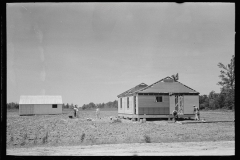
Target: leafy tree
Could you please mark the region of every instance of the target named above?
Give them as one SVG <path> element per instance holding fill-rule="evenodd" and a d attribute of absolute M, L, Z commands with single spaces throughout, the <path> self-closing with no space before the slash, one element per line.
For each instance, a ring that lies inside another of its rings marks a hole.
<path fill-rule="evenodd" d="M 69 108 L 69 104 L 67 102 L 66 107 L 67 108 Z"/>
<path fill-rule="evenodd" d="M 230 64 L 226 65 L 226 66 L 221 63 L 218 64 L 218 67 L 222 69 L 224 69 L 220 71 L 220 75 L 218 76 L 222 79 L 217 84 L 222 86 L 223 87 L 227 88 L 225 89 L 230 89 L 234 90 L 235 88 L 235 57 L 233 54 Z"/>
<path fill-rule="evenodd" d="M 199 98 L 199 103 L 200 107 L 199 105 L 200 109 L 205 109 L 209 108 L 209 100 L 207 95 L 200 95 Z"/>
<path fill-rule="evenodd" d="M 73 109 L 74 107 L 73 103 L 70 105 L 70 109 Z"/>
<path fill-rule="evenodd" d="M 96 105 L 92 102 L 89 103 L 89 108 L 96 108 Z"/>
<path fill-rule="evenodd" d="M 226 94 L 222 92 L 221 92 L 218 97 L 218 101 L 217 99 L 219 106 L 219 108 L 227 108 L 225 106 Z"/>
<path fill-rule="evenodd" d="M 19 104 L 17 103 L 15 103 L 14 106 L 15 109 L 19 109 Z"/>
<path fill-rule="evenodd" d="M 10 102 L 12 103 L 7 103 L 7 109 L 19 109 L 19 104 L 14 102 Z"/>
<path fill-rule="evenodd" d="M 218 103 L 218 99 L 219 95 L 218 93 L 215 93 L 215 91 L 211 91 L 209 94 L 208 99 L 209 97 L 209 108 L 212 109 L 216 109 L 220 108 Z"/>
<path fill-rule="evenodd" d="M 217 84 L 222 86 L 221 90 L 221 94 L 224 95 L 225 95 L 224 106 L 226 108 L 234 110 L 235 106 L 234 103 L 235 105 L 235 57 L 233 54 L 230 64 L 226 65 L 226 66 L 221 63 L 218 64 L 218 67 L 222 69 L 219 76 L 221 80 Z"/>
<path fill-rule="evenodd" d="M 100 104 L 102 103 L 98 104 L 99 109 L 100 108 L 104 108 L 104 103 Z"/>
<path fill-rule="evenodd" d="M 224 103 L 224 108 L 226 108 L 234 110 L 235 102 L 235 90 L 229 89 L 223 87 L 221 91 L 221 94 L 224 95 L 224 101 L 223 105 Z"/>
<path fill-rule="evenodd" d="M 67 107 L 63 102 L 63 108 L 67 108 Z"/>
<path fill-rule="evenodd" d="M 117 108 L 118 104 L 117 100 L 116 100 L 112 102 L 103 103 L 95 104 L 92 102 L 91 102 L 88 104 L 84 104 L 82 107 L 83 111 L 85 109 L 93 109 L 97 107 L 102 108 Z"/>
<path fill-rule="evenodd" d="M 87 108 L 85 104 L 82 106 L 82 110 L 85 110 Z"/>

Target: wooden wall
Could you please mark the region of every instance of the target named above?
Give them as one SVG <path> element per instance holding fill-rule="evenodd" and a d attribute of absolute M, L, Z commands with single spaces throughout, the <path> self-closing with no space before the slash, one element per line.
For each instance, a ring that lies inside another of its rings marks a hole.
<path fill-rule="evenodd" d="M 30 115 L 34 114 L 34 105 L 32 104 L 19 104 L 19 115 Z"/>
<path fill-rule="evenodd" d="M 119 98 L 118 99 L 118 113 L 124 113 L 124 107 L 123 98 Z M 120 107 L 120 100 L 122 99 L 122 107 Z"/>
<path fill-rule="evenodd" d="M 125 98 L 125 113 L 128 114 L 133 114 L 134 113 L 133 110 L 134 109 L 133 106 L 133 96 L 128 97 L 129 99 L 129 107 L 127 107 L 127 97 L 123 97 Z"/>
<path fill-rule="evenodd" d="M 137 114 L 141 115 L 143 114 L 150 115 L 148 114 L 155 115 L 160 115 L 169 114 L 169 108 L 170 104 L 169 100 L 169 96 L 162 95 L 162 102 L 156 102 L 156 96 L 150 95 L 138 95 L 137 98 Z"/>
<path fill-rule="evenodd" d="M 62 104 L 57 104 L 57 108 L 52 108 L 52 104 L 34 104 L 34 114 L 61 114 L 62 112 Z"/>
<path fill-rule="evenodd" d="M 129 99 L 129 109 L 127 106 L 127 97 L 122 97 L 122 108 L 120 108 L 120 98 L 119 98 L 118 102 L 119 101 L 118 103 L 119 105 L 118 109 L 118 113 L 133 114 L 134 112 L 134 105 L 133 96 L 130 96 Z"/>
<path fill-rule="evenodd" d="M 156 102 L 156 96 L 148 95 L 138 95 L 138 107 L 169 107 L 169 96 L 164 96 L 166 95 L 161 96 L 163 97 L 163 102 Z"/>
<path fill-rule="evenodd" d="M 163 99 L 163 102 L 156 102 L 156 96 L 150 95 L 137 95 L 136 98 L 136 114 L 143 115 L 143 114 L 150 115 L 161 115 L 172 114 L 172 113 L 175 108 L 175 98 L 174 94 L 173 96 L 162 95 Z M 184 95 L 184 114 L 193 114 L 193 105 L 196 105 L 194 106 L 199 107 L 199 96 L 197 95 Z M 133 114 L 134 114 L 134 100 L 133 96 L 130 96 L 129 99 L 129 108 L 127 108 L 127 97 L 122 97 L 122 110 L 120 107 L 120 97 L 118 100 L 118 113 Z"/>
<path fill-rule="evenodd" d="M 52 105 L 50 104 L 20 104 L 19 107 L 19 115 L 24 115 L 41 114 L 61 114 L 62 112 L 62 104 L 57 104 L 57 108 L 52 108 Z"/>
<path fill-rule="evenodd" d="M 175 109 L 175 95 L 171 95 L 170 97 L 169 95 L 170 107 L 170 114 L 172 114 L 172 113 Z"/>

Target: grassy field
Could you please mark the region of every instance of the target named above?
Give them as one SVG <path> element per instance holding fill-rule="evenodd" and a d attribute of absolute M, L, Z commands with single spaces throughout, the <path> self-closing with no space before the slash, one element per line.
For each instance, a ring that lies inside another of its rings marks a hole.
<path fill-rule="evenodd" d="M 214 141 L 235 141 L 235 131 L 234 112 L 214 111 L 201 111 L 201 118 L 203 118 L 207 121 L 211 121 L 213 123 L 205 123 L 185 124 L 181 125 L 177 123 L 169 123 L 167 119 L 146 121 L 146 123 L 134 122 L 127 120 L 123 120 L 120 122 L 111 123 L 109 119 L 110 116 L 117 116 L 117 110 L 106 110 L 100 112 L 100 119 L 95 119 L 95 111 L 79 111 L 79 118 L 70 119 L 69 116 L 74 114 L 72 110 L 64 110 L 63 114 L 59 115 L 47 115 L 25 116 L 19 116 L 17 110 L 15 111 L 9 111 L 7 114 L 7 148 L 19 147 L 46 146 L 53 146 L 82 145 L 105 144 L 132 143 L 140 143 L 183 142 Z M 87 118 L 92 118 L 94 121 L 87 121 Z"/>

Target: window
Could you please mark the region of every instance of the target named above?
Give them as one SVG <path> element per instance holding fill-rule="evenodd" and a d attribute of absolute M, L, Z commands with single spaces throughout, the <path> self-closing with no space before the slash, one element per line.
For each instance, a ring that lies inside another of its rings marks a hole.
<path fill-rule="evenodd" d="M 53 108 L 57 108 L 57 104 L 53 104 L 52 107 Z"/>
<path fill-rule="evenodd" d="M 162 100 L 162 96 L 158 96 L 157 98 L 156 96 L 156 102 L 164 102 Z"/>
<path fill-rule="evenodd" d="M 122 108 L 122 98 L 120 98 L 120 108 Z"/>
<path fill-rule="evenodd" d="M 129 97 L 127 97 L 127 108 L 129 108 Z"/>
<path fill-rule="evenodd" d="M 134 104 L 136 108 L 136 96 L 134 96 Z"/>

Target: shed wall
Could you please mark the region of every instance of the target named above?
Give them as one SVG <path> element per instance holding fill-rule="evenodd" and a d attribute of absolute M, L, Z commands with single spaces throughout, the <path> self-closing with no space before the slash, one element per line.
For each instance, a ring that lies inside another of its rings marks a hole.
<path fill-rule="evenodd" d="M 34 114 L 34 105 L 32 104 L 19 104 L 19 115 L 30 115 Z"/>
<path fill-rule="evenodd" d="M 34 104 L 34 114 L 61 114 L 62 112 L 62 104 L 57 104 L 57 108 L 52 108 L 52 104 Z"/>

